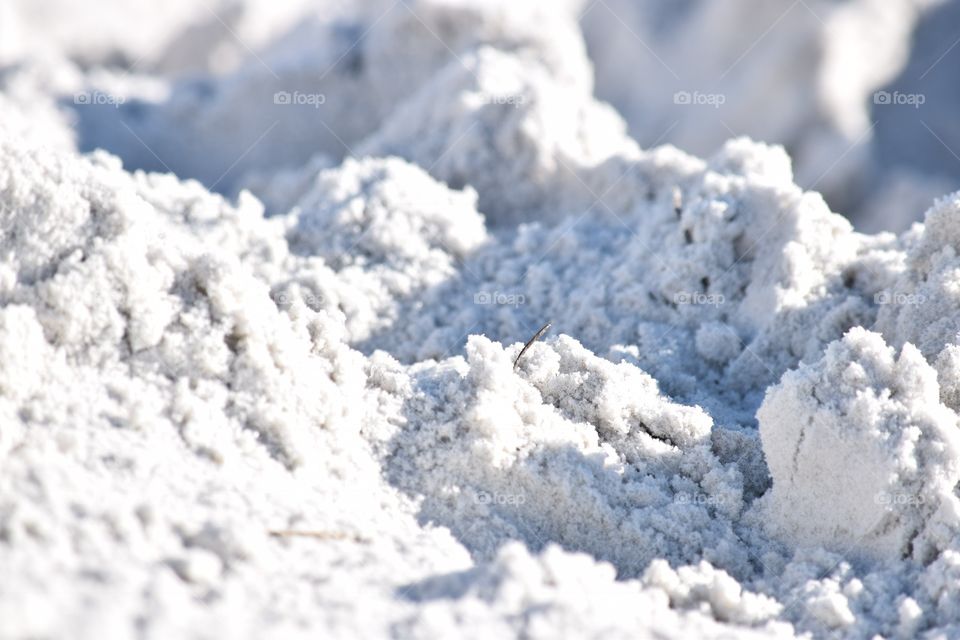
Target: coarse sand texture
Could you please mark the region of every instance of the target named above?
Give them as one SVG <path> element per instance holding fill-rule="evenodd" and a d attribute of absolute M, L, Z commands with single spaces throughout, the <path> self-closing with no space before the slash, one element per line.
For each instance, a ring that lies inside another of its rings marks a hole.
<path fill-rule="evenodd" d="M 130 70 L 100 66 L 96 41 L 70 39 L 52 26 L 32 47 L 1 35 L 0 126 L 0 638 L 857 638 L 960 639 L 960 192 L 939 197 L 921 222 L 900 233 L 862 234 L 803 183 L 862 117 L 856 98 L 893 74 L 894 62 L 825 105 L 812 125 L 789 109 L 763 123 L 771 133 L 811 125 L 820 133 L 795 150 L 799 174 L 785 148 L 727 134 L 704 156 L 632 138 L 645 120 L 630 116 L 653 86 L 596 38 L 605 24 L 601 7 L 577 21 L 584 4 L 466 0 L 368 3 L 354 23 L 296 1 L 272 13 L 264 0 L 237 2 L 229 24 L 259 52 L 253 58 L 178 0 L 141 40 L 106 20 L 101 29 Z M 846 0 L 823 27 L 865 47 L 870 38 L 844 21 L 877 2 Z M 822 32 L 805 20 L 768 60 L 773 74 Z M 709 18 L 736 19 L 720 7 L 692 9 L 684 28 L 692 54 Z M 831 48 L 817 67 L 796 71 L 827 84 L 849 60 Z M 825 193 L 865 168 L 855 150 L 824 182 Z M 10 34 L 40 32 L 32 12 L 13 10 Z M 912 24 L 924 3 L 891 0 L 889 10 Z M 344 36 L 364 32 L 363 47 L 345 50 Z M 552 326 L 516 361 L 522 347 L 548 321 Z M 752 74 L 765 71 L 760 56 L 744 63 Z M 876 29 L 901 37 L 893 17 Z M 124 21 L 131 7 L 109 1 Z"/>

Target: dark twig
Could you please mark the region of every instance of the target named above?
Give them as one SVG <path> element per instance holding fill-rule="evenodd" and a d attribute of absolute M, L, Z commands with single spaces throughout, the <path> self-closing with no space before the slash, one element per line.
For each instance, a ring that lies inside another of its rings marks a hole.
<path fill-rule="evenodd" d="M 520 359 L 531 346 L 535 342 L 550 328 L 551 324 L 552 323 L 548 322 L 542 326 L 530 340 L 525 344 L 516 358 L 513 365 L 515 370 Z"/>
<path fill-rule="evenodd" d="M 360 536 L 343 532 L 335 531 L 311 531 L 289 530 L 272 530 L 268 532 L 271 536 L 283 538 L 298 537 L 305 537 L 324 540 L 352 540 L 356 542 L 366 542 L 367 540 Z"/>

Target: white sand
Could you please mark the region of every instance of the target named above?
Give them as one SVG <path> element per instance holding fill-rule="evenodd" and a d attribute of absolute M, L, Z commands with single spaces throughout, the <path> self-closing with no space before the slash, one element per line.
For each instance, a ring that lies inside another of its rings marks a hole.
<path fill-rule="evenodd" d="M 235 36 L 214 27 L 210 14 L 180 2 L 141 39 L 122 30 L 146 10 L 138 3 L 115 3 L 100 41 L 18 7 L 12 10 L 0 89 L 0 638 L 520 637 L 541 638 L 960 637 L 960 193 L 939 199 L 923 224 L 901 234 L 860 235 L 815 192 L 798 187 L 785 149 L 734 137 L 704 160 L 667 145 L 642 150 L 615 109 L 594 97 L 593 75 L 573 4 L 433 0 L 410 7 L 377 1 L 358 7 L 248 2 L 224 9 Z M 596 50 L 597 78 L 631 78 L 602 47 Z M 111 55 L 141 61 L 128 73 L 93 64 Z M 552 329 L 513 365 L 524 343 L 548 320 Z M 274 102 L 277 91 L 315 97 L 298 105 Z M 337 38 L 368 29 L 358 48 Z M 789 116 L 780 125 L 801 131 L 810 124 Z M 920 12 L 922 3 L 899 2 L 900 11 Z M 823 150 L 844 137 L 839 122 Z"/>

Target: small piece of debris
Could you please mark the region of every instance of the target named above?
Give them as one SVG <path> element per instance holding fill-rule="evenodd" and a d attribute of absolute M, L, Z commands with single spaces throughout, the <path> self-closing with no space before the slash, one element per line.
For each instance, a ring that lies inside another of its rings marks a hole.
<path fill-rule="evenodd" d="M 359 535 L 346 532 L 336 531 L 327 531 L 317 530 L 313 531 L 305 530 L 272 530 L 268 532 L 270 536 L 283 538 L 298 537 L 306 537 L 323 540 L 350 540 L 360 543 L 368 543 L 370 540 Z"/>
<path fill-rule="evenodd" d="M 550 327 L 552 323 L 548 322 L 542 326 L 530 340 L 523 347 L 515 360 L 513 365 L 515 370 L 520 359 L 533 343 L 537 341 Z"/>

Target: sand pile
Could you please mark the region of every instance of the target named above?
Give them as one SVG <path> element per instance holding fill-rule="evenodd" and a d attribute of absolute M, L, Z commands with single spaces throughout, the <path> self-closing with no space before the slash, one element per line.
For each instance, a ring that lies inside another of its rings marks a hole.
<path fill-rule="evenodd" d="M 257 21 L 262 2 L 237 4 L 231 22 L 251 42 L 275 42 L 249 60 L 176 11 L 145 41 L 118 39 L 111 55 L 144 56 L 144 68 L 126 72 L 77 61 L 104 53 L 54 34 L 0 73 L 0 457 L 0 637 L 29 637 L 543 637 L 951 637 L 960 634 L 960 288 L 960 194 L 942 197 L 921 224 L 902 234 L 860 235 L 815 192 L 798 187 L 785 149 L 735 137 L 704 160 L 667 145 L 641 149 L 616 111 L 596 99 L 586 47 L 571 11 L 524 4 L 438 1 L 318 11 L 294 4 L 273 21 Z M 547 321 L 553 327 L 513 365 L 524 343 Z M 358 49 L 342 39 L 359 23 L 369 30 Z M 23 12 L 13 25 L 30 34 L 30 16 Z"/>

